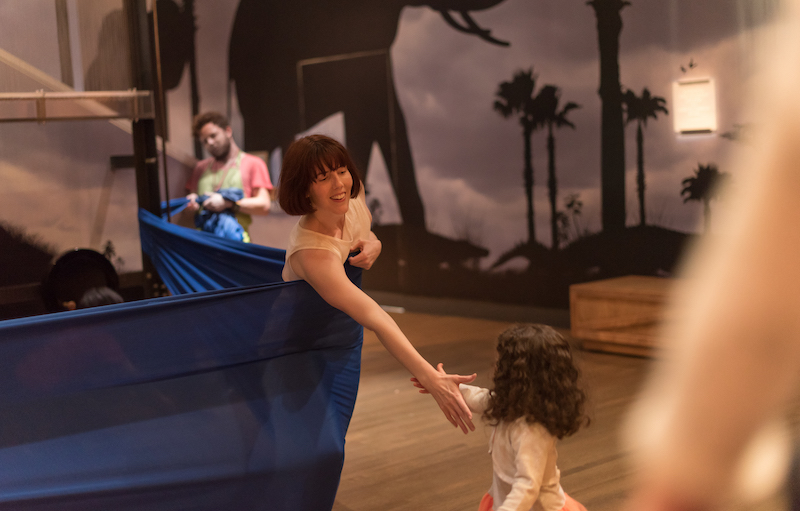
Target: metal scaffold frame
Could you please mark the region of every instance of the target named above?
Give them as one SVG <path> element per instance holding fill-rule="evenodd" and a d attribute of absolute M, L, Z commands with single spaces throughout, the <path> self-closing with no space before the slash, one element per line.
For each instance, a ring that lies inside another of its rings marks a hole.
<path fill-rule="evenodd" d="M 0 93 L 0 122 L 27 122 L 34 121 L 42 123 L 51 120 L 69 121 L 99 119 L 127 119 L 134 120 L 154 118 L 153 95 L 151 91 L 141 91 L 134 89 L 126 91 L 46 91 L 42 89 L 35 92 L 22 92 Z"/>

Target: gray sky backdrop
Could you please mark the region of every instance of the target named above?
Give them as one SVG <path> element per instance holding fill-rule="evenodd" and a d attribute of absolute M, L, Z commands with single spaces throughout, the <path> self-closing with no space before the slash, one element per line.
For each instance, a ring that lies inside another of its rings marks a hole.
<path fill-rule="evenodd" d="M 582 107 L 569 113 L 576 130 L 565 128 L 556 132 L 559 209 L 567 195 L 578 194 L 584 204 L 581 228 L 600 230 L 600 119 L 598 43 L 594 12 L 583 0 L 507 0 L 493 9 L 474 14 L 475 21 L 512 46 L 503 48 L 453 30 L 435 11 L 425 7 L 404 9 L 392 53 L 397 90 L 406 119 L 429 230 L 449 236 L 466 237 L 491 249 L 486 265 L 525 237 L 525 198 L 522 182 L 522 132 L 517 120 L 501 118 L 492 108 L 498 86 L 520 69 L 534 68 L 538 87 L 549 83 L 560 87 L 562 102 L 573 101 Z M 118 178 L 108 191 L 106 143 L 115 154 L 128 148 L 118 129 L 95 120 L 82 129 L 13 124 L 0 125 L 0 173 L 11 186 L 0 203 L 0 220 L 13 221 L 61 248 L 87 245 L 92 238 L 131 240 L 118 242 L 130 261 L 136 259 L 135 217 L 131 200 L 112 201 L 101 235 L 81 225 L 97 223 L 101 193 L 130 197 L 130 178 Z M 671 84 L 676 79 L 710 77 L 716 81 L 718 121 L 722 132 L 749 121 L 742 107 L 752 72 L 758 28 L 776 9 L 778 0 L 633 0 L 623 11 L 620 62 L 622 85 L 640 93 L 643 87 L 665 98 L 672 114 Z M 734 143 L 716 136 L 679 137 L 673 133 L 672 115 L 649 121 L 645 133 L 648 222 L 681 231 L 697 231 L 702 212 L 700 204 L 681 202 L 681 182 L 699 163 L 716 162 L 724 172 Z M 0 47 L 55 77 L 59 76 L 53 0 L 0 0 Z M 196 1 L 199 85 L 202 109 L 226 110 L 228 40 L 237 2 L 233 0 Z M 549 245 L 549 207 L 547 198 L 545 132 L 534 134 L 535 200 L 537 240 Z M 191 153 L 188 68 L 179 88 L 169 93 L 171 141 L 179 149 Z M 387 224 L 399 218 L 381 160 L 372 158 L 367 184 L 383 205 L 382 221 Z M 254 227 L 254 240 L 282 247 L 294 219 L 278 214 L 259 220 Z M 626 128 L 628 224 L 638 222 L 635 186 L 635 125 Z M 46 189 L 67 201 L 46 200 L 40 193 L 31 199 L 8 201 L 17 188 L 30 193 Z M 18 90 L 21 80 L 0 77 L 3 90 Z M 341 133 L 341 115 L 325 123 L 331 133 Z M 110 9 L 116 4 L 111 0 L 80 0 Z M 75 145 L 73 138 L 83 131 L 90 141 Z M 699 65 L 685 74 L 679 69 L 691 60 Z M 234 128 L 241 141 L 241 120 L 234 118 Z M 71 225 L 72 237 L 63 235 L 65 222 Z M 65 219 L 74 211 L 79 212 L 73 221 Z M 32 23 L 45 29 L 31 32 Z"/>
<path fill-rule="evenodd" d="M 512 43 L 507 49 L 452 30 L 436 12 L 426 7 L 404 9 L 392 53 L 397 90 L 405 114 L 429 229 L 448 236 L 467 236 L 491 249 L 490 262 L 525 237 L 525 198 L 522 184 L 523 146 L 521 129 L 517 120 L 501 118 L 492 108 L 499 82 L 510 80 L 516 70 L 533 68 L 539 86 L 552 83 L 562 90 L 562 102 L 573 101 L 582 106 L 569 114 L 577 129 L 562 129 L 556 134 L 559 208 L 563 210 L 563 197 L 578 193 L 584 204 L 581 227 L 596 231 L 600 229 L 600 119 L 598 46 L 595 13 L 583 0 L 508 0 L 493 9 L 473 14 L 475 19 L 498 38 Z M 745 121 L 740 107 L 751 68 L 754 40 L 751 29 L 772 10 L 755 2 L 735 2 L 731 0 L 671 1 L 634 0 L 623 12 L 620 61 L 622 85 L 639 93 L 645 87 L 671 104 L 671 85 L 674 80 L 691 77 L 712 77 L 716 80 L 719 126 L 723 132 Z M 698 163 L 716 162 L 722 171 L 733 142 L 714 136 L 677 137 L 673 132 L 672 116 L 649 121 L 645 134 L 648 221 L 682 231 L 696 231 L 702 212 L 699 203 L 682 203 L 681 180 L 691 175 Z M 198 3 L 199 68 L 202 108 L 225 109 L 227 41 L 236 2 Z M 546 139 L 543 131 L 534 135 L 535 201 L 537 240 L 549 244 L 549 210 L 546 185 Z M 384 206 L 382 221 L 389 223 L 399 218 L 382 161 L 371 161 L 369 187 Z M 628 180 L 627 207 L 629 224 L 639 220 L 635 192 L 635 125 L 628 126 L 626 133 Z M 685 74 L 679 70 L 692 59 L 699 65 Z"/>

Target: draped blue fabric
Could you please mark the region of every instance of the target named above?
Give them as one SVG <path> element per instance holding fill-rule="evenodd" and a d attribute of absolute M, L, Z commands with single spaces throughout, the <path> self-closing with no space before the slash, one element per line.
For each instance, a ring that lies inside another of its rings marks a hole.
<path fill-rule="evenodd" d="M 198 290 L 204 285 L 214 290 L 0 322 L 0 414 L 0 510 L 331 510 L 343 462 L 344 440 L 357 393 L 363 328 L 348 316 L 326 304 L 306 282 L 277 283 L 282 251 L 207 236 L 143 215 L 142 238 L 161 275 L 175 293 Z M 360 285 L 360 270 L 347 267 L 349 277 Z"/>
<path fill-rule="evenodd" d="M 284 250 L 222 238 L 206 232 L 189 229 L 168 223 L 151 213 L 140 209 L 139 218 L 142 249 L 150 258 L 171 294 L 177 294 L 260 284 L 267 282 L 280 282 L 285 254 Z M 185 207 L 186 199 L 173 199 L 170 203 L 171 210 L 175 213 L 179 212 Z"/>

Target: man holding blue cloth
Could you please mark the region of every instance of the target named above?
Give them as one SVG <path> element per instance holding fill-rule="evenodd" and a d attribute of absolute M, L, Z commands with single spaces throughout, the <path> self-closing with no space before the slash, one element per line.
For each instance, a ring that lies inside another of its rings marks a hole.
<path fill-rule="evenodd" d="M 210 157 L 199 162 L 195 167 L 187 184 L 189 203 L 186 210 L 196 212 L 195 227 L 229 238 L 250 242 L 248 229 L 252 221 L 251 215 L 267 215 L 271 206 L 269 192 L 273 187 L 264 160 L 240 150 L 234 140 L 229 120 L 218 112 L 208 112 L 196 116 L 193 125 L 193 133 L 203 144 Z"/>

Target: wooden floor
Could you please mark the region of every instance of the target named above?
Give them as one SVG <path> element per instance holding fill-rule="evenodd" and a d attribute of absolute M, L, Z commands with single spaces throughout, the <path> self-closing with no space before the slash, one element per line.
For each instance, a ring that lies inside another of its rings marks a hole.
<path fill-rule="evenodd" d="M 365 332 L 361 383 L 353 417 L 347 436 L 345 462 L 334 511 L 474 510 L 491 483 L 491 461 L 488 452 L 488 429 L 476 422 L 477 430 L 466 436 L 447 422 L 432 398 L 417 393 L 408 380 L 409 375 L 383 348 L 371 332 Z M 592 425 L 559 443 L 559 465 L 565 490 L 592 511 L 618 511 L 630 484 L 630 472 L 618 442 L 619 426 L 648 369 L 649 359 L 578 351 L 577 356 L 589 396 Z M 426 359 L 433 363 L 444 362 L 446 371 L 464 374 L 478 373 L 477 385 L 488 386 L 497 335 L 512 323 L 480 319 L 412 313 L 392 314 L 401 328 Z"/>

